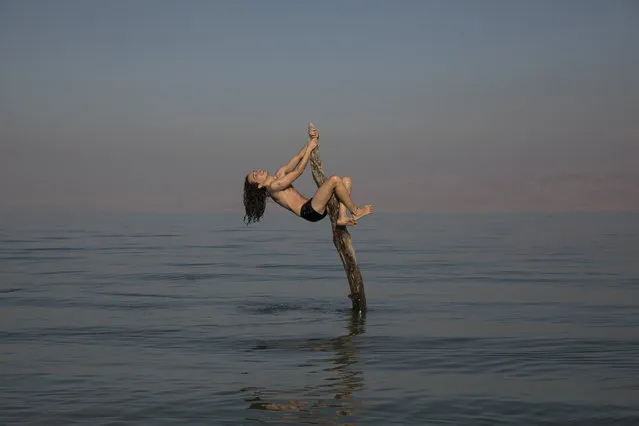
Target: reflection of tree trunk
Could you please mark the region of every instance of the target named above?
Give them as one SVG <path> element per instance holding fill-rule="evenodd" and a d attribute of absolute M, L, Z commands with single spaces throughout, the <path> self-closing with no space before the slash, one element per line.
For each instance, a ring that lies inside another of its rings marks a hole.
<path fill-rule="evenodd" d="M 354 250 L 350 234 L 345 226 L 337 226 L 337 221 L 339 214 L 339 203 L 334 195 L 330 199 L 327 207 L 332 226 L 334 244 L 338 252 L 346 273 L 350 289 L 350 296 L 352 303 L 352 309 L 357 312 L 366 312 L 367 306 L 363 280 L 356 259 Z M 318 187 L 326 180 L 323 169 L 322 162 L 319 155 L 319 148 L 315 148 L 311 154 L 310 159 L 313 177 Z M 314 128 L 313 123 L 309 123 L 309 128 Z"/>
<path fill-rule="evenodd" d="M 353 337 L 365 333 L 365 314 L 360 315 L 354 311 L 351 316 L 349 323 L 349 334 L 338 338 L 333 341 L 333 348 L 336 354 L 334 361 L 337 366 L 330 370 L 337 372 L 340 384 L 335 395 L 335 399 L 342 400 L 351 400 L 354 392 L 363 389 L 363 380 L 361 376 L 361 370 L 355 369 L 354 366 L 359 363 L 358 350 L 357 344 L 353 342 Z M 341 406 L 350 406 L 353 404 L 344 404 Z"/>
<path fill-rule="evenodd" d="M 304 341 L 298 348 L 304 351 L 311 350 L 315 352 L 333 351 L 335 355 L 332 359 L 333 366 L 325 369 L 324 371 L 337 373 L 337 377 L 331 376 L 324 379 L 329 385 L 321 385 L 316 388 L 306 388 L 313 391 L 330 388 L 336 401 L 330 402 L 325 399 L 320 399 L 313 403 L 297 399 L 288 400 L 282 403 L 263 401 L 259 391 L 251 400 L 250 409 L 280 412 L 284 412 L 288 415 L 301 415 L 300 420 L 309 421 L 304 415 L 311 415 L 315 422 L 330 424 L 335 423 L 328 416 L 325 410 L 329 407 L 336 410 L 333 415 L 339 417 L 349 416 L 353 414 L 352 410 L 359 404 L 352 402 L 353 394 L 364 387 L 361 370 L 355 368 L 359 362 L 359 347 L 354 337 L 365 333 L 365 327 L 366 315 L 353 310 L 349 315 L 348 334 L 329 340 L 318 341 L 313 339 Z"/>

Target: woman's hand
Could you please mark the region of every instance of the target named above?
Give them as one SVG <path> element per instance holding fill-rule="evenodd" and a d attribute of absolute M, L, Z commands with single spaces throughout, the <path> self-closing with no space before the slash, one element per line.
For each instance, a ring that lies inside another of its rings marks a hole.
<path fill-rule="evenodd" d="M 314 139 L 312 138 L 318 139 L 319 137 L 319 132 L 310 122 L 308 129 L 308 133 L 309 139 Z"/>

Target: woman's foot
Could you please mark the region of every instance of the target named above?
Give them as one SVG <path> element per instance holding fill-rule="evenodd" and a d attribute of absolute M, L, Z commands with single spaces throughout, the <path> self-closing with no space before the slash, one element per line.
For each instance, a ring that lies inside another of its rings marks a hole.
<path fill-rule="evenodd" d="M 359 208 L 353 213 L 352 218 L 353 220 L 357 221 L 363 217 L 368 215 L 372 213 L 373 211 L 373 206 L 371 205 L 367 205 L 362 208 Z"/>
<path fill-rule="evenodd" d="M 339 226 L 355 226 L 357 225 L 357 221 L 354 219 L 347 216 L 343 218 L 342 217 L 338 218 L 337 222 L 335 223 Z"/>

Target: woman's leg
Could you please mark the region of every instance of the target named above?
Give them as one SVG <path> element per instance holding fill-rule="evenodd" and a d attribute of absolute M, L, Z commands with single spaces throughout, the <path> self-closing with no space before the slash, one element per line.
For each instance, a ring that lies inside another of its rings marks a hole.
<path fill-rule="evenodd" d="M 356 221 L 347 215 L 347 209 L 345 205 L 340 202 L 339 205 L 339 213 L 337 221 L 337 225 L 342 226 L 354 226 L 358 223 Z M 350 197 L 352 193 L 352 178 L 344 176 L 346 177 L 342 177 L 342 181 L 348 192 Z"/>
<path fill-rule="evenodd" d="M 325 211 L 328 202 L 333 194 L 334 193 L 339 201 L 352 213 L 354 221 L 368 214 L 372 213 L 372 205 L 367 205 L 362 208 L 358 208 L 353 202 L 347 189 L 343 181 L 339 176 L 333 175 L 324 182 L 318 189 L 314 195 L 311 204 L 314 210 L 321 214 Z"/>

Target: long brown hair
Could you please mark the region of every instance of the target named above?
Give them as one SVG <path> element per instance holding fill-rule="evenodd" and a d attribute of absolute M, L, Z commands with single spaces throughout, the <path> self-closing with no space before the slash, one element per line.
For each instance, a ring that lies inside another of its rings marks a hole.
<path fill-rule="evenodd" d="M 247 225 L 258 222 L 263 217 L 266 206 L 266 199 L 268 194 L 266 188 L 259 188 L 257 184 L 248 182 L 248 174 L 245 179 L 244 186 L 243 200 L 245 209 L 245 215 L 243 219 L 244 223 Z"/>

